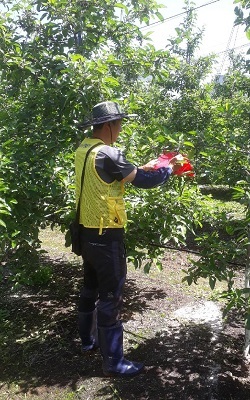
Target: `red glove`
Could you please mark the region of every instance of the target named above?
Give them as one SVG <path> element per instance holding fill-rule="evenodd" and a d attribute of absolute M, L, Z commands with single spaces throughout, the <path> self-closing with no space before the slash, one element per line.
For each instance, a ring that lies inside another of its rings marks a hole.
<path fill-rule="evenodd" d="M 180 160 L 180 167 L 172 173 L 175 175 L 180 175 L 178 176 L 184 175 L 190 177 L 194 177 L 195 175 L 194 170 L 193 172 L 193 167 L 187 157 L 183 155 L 183 160 Z M 159 156 L 157 160 L 157 163 L 155 164 L 154 169 L 157 169 L 163 167 L 167 167 L 172 158 L 178 155 L 178 153 L 176 152 L 171 152 L 165 153 L 165 152 Z"/>

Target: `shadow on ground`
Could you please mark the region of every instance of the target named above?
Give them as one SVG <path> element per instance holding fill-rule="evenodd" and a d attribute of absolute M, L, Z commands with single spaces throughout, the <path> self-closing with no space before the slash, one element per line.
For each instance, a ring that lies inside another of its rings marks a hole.
<path fill-rule="evenodd" d="M 125 331 L 129 346 L 128 358 L 145 362 L 145 373 L 126 381 L 120 378 L 112 379 L 104 379 L 102 375 L 100 355 L 98 351 L 90 356 L 81 356 L 79 349 L 79 341 L 76 324 L 78 293 L 82 283 L 80 267 L 57 262 L 53 264 L 54 275 L 53 280 L 48 287 L 30 291 L 23 288 L 21 293 L 11 294 L 7 286 L 1 288 L 2 294 L 0 304 L 1 315 L 0 381 L 5 385 L 18 384 L 18 390 L 14 395 L 19 396 L 27 394 L 40 396 L 41 391 L 51 391 L 54 387 L 65 388 L 75 391 L 79 389 L 79 385 L 84 387 L 84 393 L 78 392 L 78 399 L 99 399 L 146 400 L 151 399 L 206 400 L 215 399 L 226 400 L 230 399 L 239 400 L 250 398 L 250 387 L 239 380 L 235 383 L 232 376 L 224 373 L 223 367 L 225 360 L 230 360 L 226 346 L 215 346 L 210 328 L 205 325 L 168 325 L 166 320 L 166 329 L 153 331 L 150 336 L 137 341 L 131 333 Z M 139 286 L 135 279 L 128 279 L 125 292 L 124 321 L 130 320 L 132 314 L 150 311 L 151 303 L 166 298 L 166 290 L 152 286 L 144 288 Z M 237 354 L 244 338 L 228 336 L 224 338 L 230 346 L 230 354 L 232 365 L 237 368 L 239 361 Z M 225 363 L 225 372 L 229 368 Z"/>

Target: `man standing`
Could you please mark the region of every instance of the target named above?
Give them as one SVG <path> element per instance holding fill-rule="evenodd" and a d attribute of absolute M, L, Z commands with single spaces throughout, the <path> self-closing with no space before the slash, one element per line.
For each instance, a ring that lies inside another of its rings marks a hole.
<path fill-rule="evenodd" d="M 137 187 L 149 189 L 165 183 L 169 178 L 173 171 L 179 167 L 176 157 L 171 160 L 168 167 L 152 171 L 154 162 L 150 162 L 143 167 L 138 168 L 127 160 L 119 149 L 111 146 L 117 139 L 121 130 L 121 126 L 123 118 L 130 118 L 135 115 L 128 115 L 121 111 L 118 104 L 108 101 L 97 104 L 93 109 L 92 120 L 84 123 L 81 127 L 93 126 L 93 134 L 91 138 L 85 138 L 77 150 L 75 159 L 76 179 L 76 201 L 77 205 L 81 194 L 80 211 L 81 237 L 82 254 L 84 265 L 84 283 L 81 291 L 79 305 L 79 331 L 82 342 L 82 352 L 90 351 L 100 347 L 101 354 L 103 359 L 103 372 L 105 376 L 133 376 L 143 371 L 143 364 L 126 360 L 123 354 L 123 326 L 120 320 L 123 292 L 127 269 L 124 245 L 124 226 L 126 222 L 126 214 L 123 196 L 125 182 L 130 182 Z M 87 155 L 85 168 L 83 188 L 81 192 L 81 178 L 84 162 Z"/>

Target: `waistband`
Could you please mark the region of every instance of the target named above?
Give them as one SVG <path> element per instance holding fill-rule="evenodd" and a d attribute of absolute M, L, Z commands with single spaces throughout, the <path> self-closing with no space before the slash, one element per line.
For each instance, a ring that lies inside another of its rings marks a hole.
<path fill-rule="evenodd" d="M 99 228 L 87 228 L 82 225 L 81 226 L 81 237 L 86 241 L 100 243 L 108 243 L 114 241 L 123 241 L 124 239 L 124 228 L 107 228 L 102 230 L 102 234 L 100 236 L 99 232 Z"/>

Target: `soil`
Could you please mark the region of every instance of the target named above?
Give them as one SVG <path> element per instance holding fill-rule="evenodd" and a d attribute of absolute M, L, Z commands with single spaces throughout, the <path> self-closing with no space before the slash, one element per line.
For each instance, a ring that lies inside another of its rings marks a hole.
<path fill-rule="evenodd" d="M 49 399 L 68 400 L 72 399 L 93 400 L 166 400 L 239 400 L 250 399 L 250 378 L 248 364 L 242 361 L 244 334 L 243 318 L 236 312 L 232 312 L 225 321 L 222 317 L 223 303 L 218 301 L 215 291 L 211 291 L 205 281 L 190 287 L 182 281 L 183 271 L 189 265 L 189 256 L 186 252 L 166 251 L 163 272 L 153 269 L 147 274 L 130 266 L 125 290 L 123 314 L 124 332 L 124 349 L 127 359 L 145 362 L 145 371 L 136 377 L 128 379 L 120 378 L 103 378 L 100 354 L 98 350 L 88 355 L 81 355 L 76 323 L 78 293 L 82 283 L 82 268 L 79 258 L 73 257 L 67 251 L 63 253 L 50 243 L 47 249 L 50 253 L 42 261 L 47 265 L 53 265 L 53 279 L 47 287 L 33 288 L 22 287 L 16 292 L 10 291 L 7 283 L 1 287 L 2 296 L 0 303 L 0 319 L 3 330 L 0 334 L 0 399 Z M 243 287 L 243 271 L 238 271 L 237 286 Z"/>

